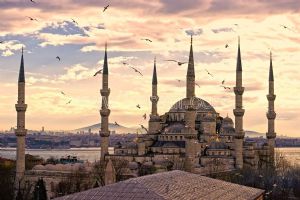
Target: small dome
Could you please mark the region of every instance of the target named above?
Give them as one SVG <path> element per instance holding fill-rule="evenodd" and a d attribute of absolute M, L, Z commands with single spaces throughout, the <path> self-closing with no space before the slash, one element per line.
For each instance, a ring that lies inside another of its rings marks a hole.
<path fill-rule="evenodd" d="M 173 124 L 172 124 L 168 126 L 164 129 L 164 132 L 171 133 L 181 133 L 181 131 L 185 128 L 184 124 L 180 123 L 175 123 Z"/>
<path fill-rule="evenodd" d="M 227 116 L 227 118 L 226 116 L 223 120 L 223 123 L 229 124 L 233 124 L 233 120 Z"/>
<path fill-rule="evenodd" d="M 45 170 L 45 167 L 42 165 L 37 165 L 33 167 L 33 170 Z"/>

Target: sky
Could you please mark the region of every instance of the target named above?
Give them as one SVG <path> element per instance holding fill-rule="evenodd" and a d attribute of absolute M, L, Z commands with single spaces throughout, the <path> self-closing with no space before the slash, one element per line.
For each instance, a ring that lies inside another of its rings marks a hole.
<path fill-rule="evenodd" d="M 35 4 L 28 0 L 1 0 L 0 45 L 0 130 L 6 130 L 16 125 L 16 116 L 15 105 L 17 98 L 17 82 L 22 46 L 24 46 L 24 53 L 26 77 L 26 102 L 28 106 L 26 114 L 26 128 L 39 131 L 43 125 L 46 130 L 71 130 L 100 122 L 100 90 L 102 77 L 92 75 L 103 66 L 105 41 L 108 45 L 109 81 L 110 93 L 109 104 L 111 110 L 110 121 L 129 127 L 134 127 L 140 124 L 148 125 L 142 116 L 150 113 L 151 103 L 149 99 L 151 92 L 151 82 L 154 56 L 157 61 L 158 87 L 158 113 L 163 114 L 169 110 L 175 102 L 185 97 L 185 80 L 187 65 L 178 66 L 175 62 L 165 61 L 169 59 L 188 61 L 191 34 L 193 34 L 193 45 L 197 86 L 195 95 L 210 103 L 221 116 L 233 117 L 234 93 L 221 87 L 221 82 L 225 79 L 225 85 L 234 88 L 238 37 L 240 35 L 243 72 L 243 82 L 245 89 L 243 97 L 245 110 L 244 121 L 244 129 L 265 133 L 267 129 L 267 120 L 266 115 L 268 104 L 266 97 L 268 89 L 269 54 L 272 49 L 276 99 L 275 103 L 276 119 L 276 131 L 278 135 L 300 136 L 299 128 L 300 112 L 299 102 L 300 96 L 300 71 L 299 67 L 300 37 L 300 5 L 298 0 L 255 0 L 251 1 L 233 0 L 129 0 L 58 0 L 35 0 Z M 141 71 L 142 76 L 132 70 L 129 65 Z M 108 9 L 103 13 L 103 8 L 109 4 Z M 146 42 L 144 38 L 149 38 L 153 42 Z M 141 109 L 136 108 L 137 103 L 141 105 Z M 207 69 L 214 77 L 207 74 Z M 123 66 L 124 61 L 129 66 Z M 61 91 L 67 94 L 62 96 Z M 60 61 L 55 56 L 61 57 Z M 65 104 L 71 100 L 71 104 Z"/>

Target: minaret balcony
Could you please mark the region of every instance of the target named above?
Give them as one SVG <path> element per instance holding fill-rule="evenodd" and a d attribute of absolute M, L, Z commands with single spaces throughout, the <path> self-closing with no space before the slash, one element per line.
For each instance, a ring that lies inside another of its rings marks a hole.
<path fill-rule="evenodd" d="M 148 121 L 155 122 L 160 122 L 160 116 L 158 115 L 154 115 L 150 114 L 150 120 Z"/>
<path fill-rule="evenodd" d="M 267 119 L 272 120 L 274 120 L 276 117 L 276 113 L 273 111 L 269 111 L 266 113 Z"/>
<path fill-rule="evenodd" d="M 272 139 L 276 138 L 276 133 L 274 132 L 271 133 L 267 132 L 266 135 L 267 139 Z"/>
<path fill-rule="evenodd" d="M 157 96 L 152 96 L 151 95 L 150 100 L 152 103 L 157 103 L 159 101 L 159 97 Z"/>
<path fill-rule="evenodd" d="M 100 112 L 101 117 L 108 117 L 110 114 L 110 110 L 105 108 L 106 109 L 101 109 Z"/>
<path fill-rule="evenodd" d="M 99 132 L 101 137 L 109 137 L 110 135 L 110 131 L 104 131 L 100 130 Z"/>
<path fill-rule="evenodd" d="M 239 132 L 235 132 L 234 138 L 237 139 L 244 139 L 245 133 L 244 131 L 237 131 Z"/>
<path fill-rule="evenodd" d="M 274 101 L 276 99 L 276 95 L 272 94 L 268 94 L 267 97 L 268 101 Z"/>
<path fill-rule="evenodd" d="M 15 135 L 18 136 L 22 136 L 20 137 L 25 136 L 26 136 L 27 132 L 27 129 L 15 129 Z"/>
<path fill-rule="evenodd" d="M 19 112 L 23 112 L 21 111 L 25 112 L 27 108 L 27 104 L 15 104 L 16 111 Z"/>
<path fill-rule="evenodd" d="M 100 92 L 101 96 L 106 96 L 106 97 L 110 95 L 110 88 L 106 89 L 101 89 Z"/>
<path fill-rule="evenodd" d="M 245 110 L 241 108 L 237 108 L 233 110 L 234 115 L 240 117 L 244 115 Z"/>
<path fill-rule="evenodd" d="M 234 87 L 234 93 L 237 95 L 243 95 L 244 91 L 244 87 Z"/>

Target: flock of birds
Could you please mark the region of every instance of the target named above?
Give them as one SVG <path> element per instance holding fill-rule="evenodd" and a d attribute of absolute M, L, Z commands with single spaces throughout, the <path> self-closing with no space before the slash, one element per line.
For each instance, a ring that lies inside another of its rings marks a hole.
<path fill-rule="evenodd" d="M 141 76 L 143 76 L 142 72 L 135 67 L 131 66 L 126 62 L 122 62 L 123 65 L 128 67 L 136 73 L 140 75 Z M 164 61 L 177 63 L 178 67 L 184 65 L 189 63 L 185 61 L 180 61 L 173 59 L 168 59 Z M 224 88 L 224 90 L 231 90 L 231 88 L 225 85 L 225 81 L 224 79 L 221 83 L 220 87 Z M 96 76 L 102 74 L 103 70 L 103 68 L 102 68 L 96 72 L 95 73 L 93 76 Z M 148 38 L 141 38 L 141 40 L 151 43 L 153 42 L 153 40 Z M 294 32 L 294 30 L 285 25 L 279 25 L 283 28 Z M 30 16 L 25 16 L 31 21 L 37 21 L 39 20 L 35 18 Z M 206 69 L 205 70 L 208 76 L 210 76 L 212 79 L 215 76 Z M 106 12 L 107 10 L 110 6 L 108 3 L 103 9 L 102 12 Z M 74 24 L 78 25 L 78 22 L 72 18 L 71 20 Z M 59 62 L 61 61 L 61 57 L 60 56 L 56 56 L 56 58 Z M 146 120 L 147 118 L 146 112 L 143 116 L 142 114 L 143 119 Z M 28 0 L 32 3 L 36 4 L 38 3 L 34 0 Z M 64 96 L 69 98 L 63 91 L 61 91 L 61 94 Z M 72 100 L 73 99 L 69 99 L 67 103 L 65 104 L 71 104 Z M 140 123 L 141 128 L 147 131 L 147 129 L 141 124 Z M 225 44 L 224 48 L 229 48 L 229 44 Z M 141 106 L 138 104 L 135 106 L 139 109 L 141 109 Z M 195 82 L 195 85 L 199 87 L 201 86 L 199 84 Z M 120 126 L 119 123 L 115 122 L 115 125 Z M 6 41 L 0 41 L 0 44 L 2 44 Z M 181 80 L 177 79 L 178 82 L 181 82 Z M 238 24 L 233 24 L 236 26 L 238 26 Z"/>

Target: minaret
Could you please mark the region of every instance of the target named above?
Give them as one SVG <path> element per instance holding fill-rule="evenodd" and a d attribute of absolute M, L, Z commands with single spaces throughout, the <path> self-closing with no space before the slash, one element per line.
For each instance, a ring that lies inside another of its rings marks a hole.
<path fill-rule="evenodd" d="M 102 88 L 100 91 L 100 93 L 102 97 L 102 104 L 100 112 L 101 118 L 101 128 L 100 132 L 101 140 L 101 160 L 104 160 L 106 155 L 108 154 L 109 138 L 110 134 L 108 127 L 109 123 L 109 119 L 110 111 L 108 107 L 109 98 L 110 90 L 108 87 L 108 71 L 107 52 L 107 44 L 105 44 L 105 52 L 103 69 L 102 82 Z"/>
<path fill-rule="evenodd" d="M 150 116 L 149 125 L 149 133 L 152 134 L 157 133 L 160 128 L 160 118 L 157 111 L 157 105 L 159 98 L 157 94 L 157 80 L 156 63 L 156 57 L 154 60 L 153 74 L 152 81 L 152 95 L 150 98 L 150 100 L 152 104 L 152 108 Z"/>
<path fill-rule="evenodd" d="M 275 122 L 276 114 L 274 108 L 274 102 L 276 98 L 276 96 L 274 93 L 274 78 L 273 73 L 272 58 L 272 54 L 270 51 L 270 59 L 269 78 L 269 94 L 267 95 L 268 103 L 268 110 L 267 114 L 268 124 L 268 131 L 266 134 L 266 135 L 268 142 L 270 157 L 270 162 L 273 163 L 274 159 L 274 151 L 276 134 L 275 131 Z"/>
<path fill-rule="evenodd" d="M 238 40 L 238 52 L 237 56 L 236 77 L 236 87 L 234 87 L 235 99 L 235 108 L 233 112 L 235 116 L 235 135 L 234 139 L 235 147 L 235 161 L 236 166 L 239 170 L 243 168 L 243 141 L 245 133 L 244 134 L 243 125 L 243 116 L 245 111 L 243 108 L 243 101 L 242 96 L 244 91 L 244 87 L 242 85 L 242 65 L 241 61 L 240 44 L 240 37 Z"/>
<path fill-rule="evenodd" d="M 197 137 L 197 131 L 195 130 L 196 110 L 196 109 L 192 102 L 190 101 L 189 105 L 187 105 L 185 113 L 185 127 L 184 131 L 185 141 L 185 161 L 184 163 L 185 171 L 192 172 L 194 171 L 195 162 L 196 158 L 196 150 L 195 146 L 197 142 L 196 143 Z"/>
<path fill-rule="evenodd" d="M 190 52 L 189 57 L 188 68 L 186 78 L 186 97 L 189 98 L 195 97 L 195 72 L 194 67 L 193 50 L 192 43 L 193 39 L 191 35 L 191 39 Z"/>
<path fill-rule="evenodd" d="M 17 138 L 17 143 L 16 164 L 16 171 L 15 184 L 15 188 L 17 191 L 19 187 L 22 187 L 24 181 L 25 165 L 25 137 L 27 133 L 27 131 L 25 128 L 25 113 L 27 108 L 27 104 L 25 104 L 25 83 L 24 64 L 23 53 L 23 49 L 22 47 L 22 52 L 20 68 L 19 72 L 18 85 L 18 100 L 16 105 L 15 103 L 15 107 L 17 112 L 17 129 L 15 130 L 15 134 Z"/>

